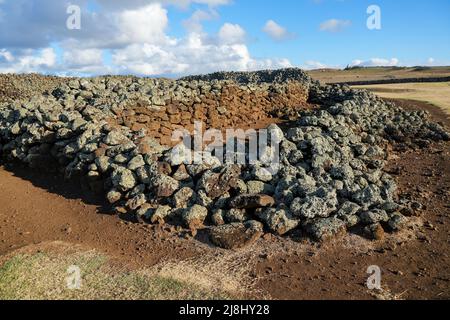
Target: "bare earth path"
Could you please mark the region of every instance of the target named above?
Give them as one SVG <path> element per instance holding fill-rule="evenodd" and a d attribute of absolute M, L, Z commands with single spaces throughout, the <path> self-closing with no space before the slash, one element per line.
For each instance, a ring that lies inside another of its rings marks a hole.
<path fill-rule="evenodd" d="M 68 183 L 62 182 L 60 178 L 38 172 L 32 172 L 27 168 L 1 168 L 0 176 L 0 254 L 4 254 L 21 247 L 48 241 L 63 241 L 98 249 L 106 254 L 124 258 L 131 262 L 142 263 L 150 265 L 164 259 L 175 257 L 181 258 L 190 256 L 194 247 L 186 241 L 175 243 L 166 243 L 164 231 L 157 232 L 150 226 L 129 223 L 118 217 L 108 215 L 101 205 L 101 201 L 92 197 L 86 197 L 81 190 Z M 169 246 L 172 250 L 167 250 Z"/>
<path fill-rule="evenodd" d="M 169 228 L 161 228 L 126 222 L 126 217 L 110 216 L 100 200 L 86 194 L 70 184 L 62 182 L 58 177 L 15 167 L 0 168 L 0 255 L 4 255 L 23 247 L 44 242 L 62 241 L 94 249 L 135 266 L 151 266 L 167 260 L 182 261 L 211 261 L 213 267 L 202 264 L 207 272 L 214 269 L 231 276 L 240 269 L 245 271 L 259 294 L 251 293 L 250 297 L 270 297 L 276 299 L 372 299 L 377 297 L 411 299 L 415 298 L 436 299 L 450 299 L 450 206 L 450 143 L 432 146 L 430 150 L 410 151 L 392 160 L 387 170 L 397 171 L 401 192 L 407 193 L 425 206 L 421 217 L 414 218 L 410 228 L 398 235 L 390 235 L 382 242 L 371 242 L 353 234 L 343 239 L 320 245 L 269 236 L 260 240 L 253 246 L 238 252 L 220 250 L 193 239 L 189 239 Z M 382 269 L 383 292 L 369 292 L 365 286 L 367 266 L 376 265 Z M 414 108 L 425 108 L 431 110 L 434 118 L 443 121 L 450 128 L 448 119 L 441 110 L 427 104 L 414 102 Z M 409 107 L 411 103 L 398 102 Z M 226 271 L 221 270 L 221 266 L 227 266 Z"/>

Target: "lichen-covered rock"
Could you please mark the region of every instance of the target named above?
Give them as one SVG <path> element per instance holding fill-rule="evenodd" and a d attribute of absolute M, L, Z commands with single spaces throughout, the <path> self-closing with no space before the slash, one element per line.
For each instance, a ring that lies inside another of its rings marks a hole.
<path fill-rule="evenodd" d="M 209 237 L 212 243 L 217 246 L 222 248 L 231 250 L 243 248 L 251 245 L 259 239 L 263 234 L 263 226 L 260 222 L 254 221 L 250 221 L 243 223 L 235 223 L 214 227 L 208 230 Z"/>
<path fill-rule="evenodd" d="M 346 230 L 346 223 L 343 221 L 334 217 L 330 217 L 332 218 L 317 219 L 313 222 L 307 225 L 306 229 L 308 233 L 314 239 L 318 241 L 324 241 L 330 239 L 336 235 L 344 233 Z"/>
<path fill-rule="evenodd" d="M 367 225 L 374 224 L 381 222 L 386 222 L 390 219 L 386 211 L 379 209 L 374 209 L 369 211 L 365 211 L 360 214 L 361 222 Z"/>
<path fill-rule="evenodd" d="M 223 215 L 224 219 L 227 223 L 242 222 L 249 220 L 249 216 L 250 217 L 247 213 L 245 209 L 238 209 L 234 208 L 232 209 L 223 211 Z"/>
<path fill-rule="evenodd" d="M 194 205 L 194 206 L 188 208 L 183 212 L 182 217 L 185 224 L 189 229 L 194 230 L 199 229 L 204 227 L 205 220 L 208 214 L 208 209 L 202 206 L 198 205 Z"/>
<path fill-rule="evenodd" d="M 128 165 L 128 169 L 134 171 L 135 171 L 139 168 L 144 166 L 145 164 L 145 162 L 142 155 L 137 155 L 129 161 Z"/>
<path fill-rule="evenodd" d="M 271 231 L 279 235 L 283 235 L 294 229 L 298 227 L 300 223 L 300 220 L 292 216 L 290 212 L 284 209 L 269 208 L 265 209 L 257 209 L 256 214 L 265 224 Z"/>
<path fill-rule="evenodd" d="M 211 221 L 214 226 L 220 226 L 225 224 L 225 214 L 224 210 L 220 209 L 216 209 L 211 216 Z"/>
<path fill-rule="evenodd" d="M 147 201 L 146 196 L 142 193 L 135 196 L 131 199 L 127 201 L 126 206 L 128 208 L 131 210 L 135 210 L 137 209 Z"/>
<path fill-rule="evenodd" d="M 155 195 L 158 199 L 159 198 L 165 197 L 164 198 L 170 197 L 178 190 L 180 186 L 180 182 L 172 178 L 172 177 L 161 174 L 157 174 L 151 178 L 151 182 L 153 186 Z"/>
<path fill-rule="evenodd" d="M 127 137 L 122 133 L 118 130 L 112 130 L 114 131 L 110 131 L 104 139 L 104 143 L 111 146 L 117 146 L 124 143 L 129 141 Z"/>
<path fill-rule="evenodd" d="M 264 182 L 268 182 L 272 181 L 273 177 L 273 175 L 271 171 L 269 169 L 261 167 L 255 167 L 253 171 L 253 175 L 255 180 Z"/>
<path fill-rule="evenodd" d="M 151 223 L 154 224 L 163 224 L 165 223 L 167 218 L 171 215 L 173 209 L 169 206 L 160 206 L 151 214 L 150 219 Z"/>
<path fill-rule="evenodd" d="M 333 210 L 329 208 L 325 200 L 316 196 L 312 196 L 305 199 L 297 198 L 293 201 L 290 208 L 292 213 L 296 216 L 302 218 L 308 219 L 312 219 L 318 217 L 328 217 Z"/>
<path fill-rule="evenodd" d="M 136 186 L 137 181 L 133 173 L 129 170 L 122 167 L 118 167 L 113 173 L 111 178 L 112 178 L 113 185 L 122 191 L 126 191 L 131 189 Z"/>
<path fill-rule="evenodd" d="M 194 191 L 190 188 L 186 187 L 184 187 L 174 194 L 173 199 L 173 203 L 174 201 L 175 208 L 186 208 L 194 204 L 196 200 L 196 196 Z"/>
<path fill-rule="evenodd" d="M 230 208 L 243 209 L 253 209 L 265 207 L 270 207 L 274 205 L 275 201 L 273 197 L 267 195 L 259 194 L 242 194 L 230 200 L 229 205 Z"/>
<path fill-rule="evenodd" d="M 407 224 L 408 221 L 407 218 L 398 212 L 396 212 L 390 216 L 388 223 L 389 228 L 393 231 L 399 231 L 403 229 Z"/>
<path fill-rule="evenodd" d="M 116 190 L 114 188 L 107 193 L 107 199 L 110 204 L 113 204 L 117 202 L 122 198 L 122 194 Z"/>
<path fill-rule="evenodd" d="M 260 181 L 248 181 L 247 184 L 247 192 L 250 194 L 267 194 L 269 195 L 274 193 L 274 187 L 270 184 L 265 183 Z"/>
<path fill-rule="evenodd" d="M 240 167 L 237 165 L 231 165 L 223 168 L 220 173 L 217 173 L 209 170 L 204 173 L 199 181 L 197 185 L 197 190 L 203 189 L 211 199 L 215 199 L 221 196 L 229 191 L 233 187 L 237 187 L 238 182 L 240 173 Z"/>

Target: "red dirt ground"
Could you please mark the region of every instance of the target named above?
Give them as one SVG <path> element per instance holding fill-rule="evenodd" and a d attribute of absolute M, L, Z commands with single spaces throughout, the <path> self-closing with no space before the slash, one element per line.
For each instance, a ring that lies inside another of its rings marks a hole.
<path fill-rule="evenodd" d="M 429 150 L 410 151 L 392 160 L 387 170 L 399 171 L 398 182 L 402 193 L 408 193 L 426 206 L 421 216 L 416 218 L 410 228 L 398 235 L 390 235 L 382 242 L 371 242 L 354 235 L 319 245 L 271 236 L 261 239 L 251 248 L 252 256 L 248 258 L 248 269 L 257 289 L 274 299 L 373 299 L 379 296 L 365 287 L 367 266 L 378 265 L 382 270 L 382 284 L 385 291 L 403 299 L 450 299 L 450 250 L 450 143 L 433 145 Z M 187 237 L 170 227 L 156 227 L 129 222 L 126 216 L 111 216 L 103 202 L 55 176 L 18 167 L 1 167 L 0 172 L 0 256 L 25 246 L 51 241 L 62 241 L 97 250 L 135 266 L 152 266 L 162 261 L 195 258 L 207 254 L 220 256 L 224 251 Z M 450 121 L 440 109 L 423 103 L 399 101 L 404 107 L 425 108 L 431 111 L 434 119 L 442 121 L 450 129 Z M 259 298 L 251 293 L 250 298 Z"/>

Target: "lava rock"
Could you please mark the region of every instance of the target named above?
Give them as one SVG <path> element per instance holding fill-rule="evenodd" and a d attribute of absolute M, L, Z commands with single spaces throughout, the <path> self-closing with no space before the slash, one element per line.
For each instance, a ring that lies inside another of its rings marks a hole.
<path fill-rule="evenodd" d="M 258 195 L 250 194 L 244 194 L 236 197 L 231 200 L 229 204 L 230 208 L 245 209 L 253 209 L 265 207 L 270 207 L 275 204 L 275 200 L 271 196 L 259 194 Z"/>
<path fill-rule="evenodd" d="M 260 222 L 254 221 L 248 221 L 244 223 L 235 223 L 214 227 L 208 230 L 209 238 L 212 243 L 217 246 L 226 249 L 230 250 L 239 249 L 249 246 L 256 242 L 263 234 L 263 226 Z"/>

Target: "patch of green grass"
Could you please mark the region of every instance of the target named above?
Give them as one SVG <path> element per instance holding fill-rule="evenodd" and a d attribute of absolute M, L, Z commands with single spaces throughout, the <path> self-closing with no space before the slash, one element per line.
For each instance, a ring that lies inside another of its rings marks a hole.
<path fill-rule="evenodd" d="M 188 282 L 161 275 L 151 270 L 129 270 L 112 265 L 106 257 L 93 252 L 83 252 L 85 253 L 63 254 L 40 253 L 34 254 L 19 254 L 11 258 L 0 266 L 0 300 L 12 300 L 29 299 L 33 300 L 50 299 L 66 299 L 73 300 L 77 299 L 90 300 L 94 299 L 107 300 L 139 300 L 228 299 L 233 298 L 232 294 L 224 292 L 217 288 L 203 287 L 193 282 Z M 77 289 L 69 289 L 67 285 L 68 270 L 69 266 L 77 266 L 81 272 L 81 287 Z"/>

